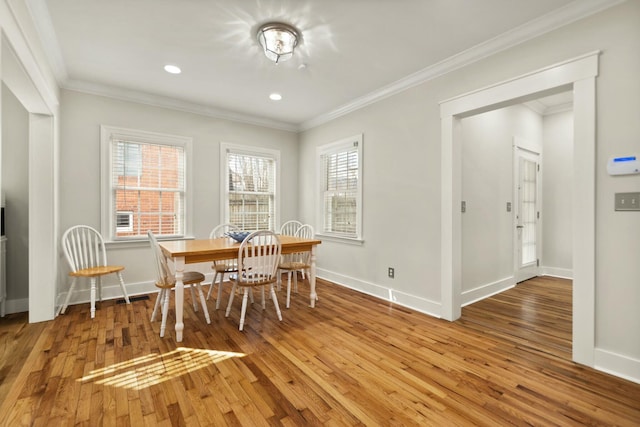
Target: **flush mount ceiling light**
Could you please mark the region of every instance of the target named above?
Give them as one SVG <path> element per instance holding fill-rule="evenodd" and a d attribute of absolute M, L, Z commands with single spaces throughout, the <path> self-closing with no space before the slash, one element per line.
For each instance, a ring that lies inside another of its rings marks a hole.
<path fill-rule="evenodd" d="M 276 64 L 290 59 L 293 55 L 294 49 L 298 43 L 299 37 L 299 32 L 292 26 L 282 23 L 272 22 L 264 25 L 257 31 L 257 37 L 266 57 L 275 62 Z"/>

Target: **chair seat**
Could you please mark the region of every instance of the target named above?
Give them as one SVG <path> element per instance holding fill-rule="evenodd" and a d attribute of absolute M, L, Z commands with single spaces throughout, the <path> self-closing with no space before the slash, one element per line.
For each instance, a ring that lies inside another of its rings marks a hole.
<path fill-rule="evenodd" d="M 237 270 L 237 265 L 236 263 L 232 263 L 216 262 L 216 263 L 213 267 L 214 270 L 219 273 L 223 273 L 236 272 Z"/>
<path fill-rule="evenodd" d="M 126 303 L 130 303 L 122 274 L 125 267 L 118 265 L 108 265 L 105 244 L 100 232 L 91 226 L 83 225 L 70 226 L 64 233 L 61 240 L 64 253 L 70 271 L 71 283 L 64 302 L 60 309 L 60 313 L 64 314 L 68 305 L 78 279 L 88 279 L 90 283 L 90 308 L 91 318 L 95 318 L 96 304 L 96 296 L 102 302 L 102 277 L 111 274 L 116 275 Z"/>
<path fill-rule="evenodd" d="M 104 275 L 118 272 L 124 270 L 125 266 L 98 266 L 96 267 L 92 267 L 70 272 L 68 275 L 78 277 L 95 277 Z"/>
<path fill-rule="evenodd" d="M 232 274 L 231 276 L 230 274 L 230 281 L 233 283 L 237 284 L 238 286 L 251 287 L 267 285 L 272 283 L 276 283 L 277 282 L 277 278 L 273 277 L 274 278 L 269 278 L 262 280 L 247 282 L 240 280 L 238 280 L 238 278 L 236 274 Z"/>
<path fill-rule="evenodd" d="M 188 271 L 183 273 L 183 284 L 188 285 L 200 283 L 204 281 L 205 277 L 202 273 L 194 271 Z M 156 286 L 159 288 L 171 288 L 175 287 L 176 279 L 172 277 L 164 283 L 160 283 L 156 282 Z"/>
<path fill-rule="evenodd" d="M 293 261 L 289 262 L 284 262 L 280 263 L 278 268 L 284 270 L 298 270 L 310 268 L 310 265 L 307 263 L 296 261 Z"/>
<path fill-rule="evenodd" d="M 159 290 L 151 317 L 151 321 L 154 321 L 159 308 L 161 307 L 162 319 L 160 329 L 160 337 L 164 337 L 170 301 L 170 295 L 177 282 L 174 271 L 169 266 L 167 258 L 162 251 L 153 232 L 149 229 L 147 233 L 152 251 L 156 262 L 157 274 L 156 286 Z M 199 295 L 200 302 L 207 324 L 212 323 L 209 314 L 201 284 L 205 279 L 205 274 L 195 271 L 185 271 L 181 273 L 183 283 L 191 292 L 192 301 L 194 311 L 198 311 L 198 307 L 196 291 Z M 178 309 L 183 310 L 183 306 Z"/>

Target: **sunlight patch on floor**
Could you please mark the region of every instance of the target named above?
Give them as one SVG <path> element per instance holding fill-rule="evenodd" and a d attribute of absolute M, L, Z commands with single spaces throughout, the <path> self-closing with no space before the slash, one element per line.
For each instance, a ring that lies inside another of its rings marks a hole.
<path fill-rule="evenodd" d="M 90 382 L 102 385 L 138 390 L 172 379 L 233 357 L 245 357 L 243 353 L 180 347 L 175 350 L 164 354 L 150 354 L 127 361 L 111 365 L 107 367 L 91 371 L 89 374 L 77 380 L 83 383 Z"/>

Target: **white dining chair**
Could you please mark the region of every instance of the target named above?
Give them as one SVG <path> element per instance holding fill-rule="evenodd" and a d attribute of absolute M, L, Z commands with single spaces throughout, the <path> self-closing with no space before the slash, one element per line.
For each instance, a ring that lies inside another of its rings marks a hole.
<path fill-rule="evenodd" d="M 61 314 L 65 313 L 78 278 L 88 278 L 90 282 L 90 310 L 91 318 L 95 317 L 96 290 L 99 298 L 102 302 L 102 277 L 111 274 L 116 274 L 126 303 L 130 302 L 121 272 L 126 267 L 117 265 L 108 265 L 104 241 L 100 233 L 92 227 L 84 225 L 77 225 L 66 230 L 62 237 L 62 243 L 64 254 L 70 269 L 69 275 L 73 279 L 61 310 Z"/>
<path fill-rule="evenodd" d="M 219 276 L 218 290 L 215 309 L 219 309 L 220 303 L 222 296 L 222 288 L 225 274 L 229 274 L 237 272 L 237 259 L 232 259 L 230 260 L 221 260 L 213 261 L 212 267 L 214 271 L 214 276 L 208 291 L 207 299 L 209 299 L 217 279 Z M 210 232 L 209 239 L 226 237 L 226 233 L 241 230 L 240 228 L 230 223 L 224 223 L 217 226 Z"/>
<path fill-rule="evenodd" d="M 281 253 L 281 245 L 278 236 L 270 230 L 261 230 L 250 233 L 239 246 L 237 263 L 238 272 L 230 275 L 232 286 L 225 317 L 229 317 L 235 293 L 237 288 L 243 288 L 243 295 L 239 326 L 239 331 L 243 330 L 250 291 L 257 287 L 261 287 L 262 293 L 262 308 L 265 309 L 264 287 L 268 285 L 278 319 L 282 322 L 282 317 L 274 287 Z"/>
<path fill-rule="evenodd" d="M 302 279 L 305 280 L 304 272 L 308 270 L 311 267 L 310 252 L 303 252 L 299 253 L 287 254 L 286 258 L 283 256 L 279 266 L 278 277 L 281 277 L 281 273 L 283 272 L 287 273 L 287 289 L 286 308 L 290 308 L 290 301 L 292 276 L 293 276 L 294 292 L 298 293 L 298 280 L 297 276 L 298 272 L 302 272 Z M 311 239 L 314 237 L 314 230 L 312 226 L 308 224 L 305 224 L 296 231 L 296 237 Z"/>
<path fill-rule="evenodd" d="M 176 281 L 175 275 L 170 269 L 166 258 L 162 252 L 153 231 L 148 231 L 147 233 L 155 261 L 157 277 L 155 285 L 159 288 L 158 294 L 151 317 L 151 322 L 155 321 L 158 309 L 162 304 L 162 318 L 160 332 L 160 337 L 164 337 L 169 306 L 171 290 L 175 287 Z M 183 273 L 183 285 L 190 288 L 194 311 L 198 312 L 197 302 L 193 287 L 197 288 L 201 304 L 207 324 L 211 323 L 206 301 L 201 285 L 205 278 L 204 274 L 194 271 L 187 271 Z"/>
<path fill-rule="evenodd" d="M 281 225 L 280 234 L 283 235 L 291 236 L 295 236 L 298 230 L 303 224 L 303 223 L 297 220 L 290 220 Z"/>
<path fill-rule="evenodd" d="M 295 236 L 298 230 L 303 224 L 303 223 L 297 220 L 289 220 L 282 224 L 280 231 L 280 235 L 289 236 Z M 281 277 L 278 273 L 277 287 L 279 291 L 281 288 Z M 289 260 L 291 258 L 289 254 L 282 255 L 283 261 Z"/>

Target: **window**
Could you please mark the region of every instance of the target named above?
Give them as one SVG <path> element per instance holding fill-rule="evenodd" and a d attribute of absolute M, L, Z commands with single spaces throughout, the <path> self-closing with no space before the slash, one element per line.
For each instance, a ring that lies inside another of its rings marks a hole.
<path fill-rule="evenodd" d="M 103 126 L 101 130 L 102 158 L 102 233 L 111 240 L 133 240 L 146 239 L 147 230 L 152 230 L 156 235 L 175 238 L 184 237 L 188 228 L 187 217 L 187 167 L 191 144 L 191 138 Z"/>
<path fill-rule="evenodd" d="M 362 169 L 361 165 L 362 151 L 362 134 L 319 147 L 318 148 L 320 193 L 318 205 L 319 207 L 317 228 L 321 234 L 349 239 L 360 240 L 362 227 L 361 215 L 362 185 Z"/>
<path fill-rule="evenodd" d="M 220 181 L 222 186 L 221 193 L 223 199 L 221 203 L 223 222 L 231 223 L 246 231 L 263 230 L 274 230 L 278 220 L 278 204 L 279 151 L 240 146 L 223 143 L 221 147 L 221 171 L 222 175 Z"/>

